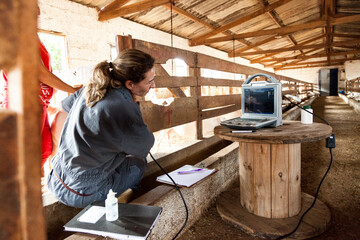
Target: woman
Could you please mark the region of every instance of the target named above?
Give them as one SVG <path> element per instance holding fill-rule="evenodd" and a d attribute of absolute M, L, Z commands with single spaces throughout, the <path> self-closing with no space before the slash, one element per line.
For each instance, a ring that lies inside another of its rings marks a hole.
<path fill-rule="evenodd" d="M 58 152 L 51 161 L 53 168 L 49 175 L 48 182 L 48 188 L 60 201 L 67 205 L 77 207 L 84 207 L 94 201 L 106 199 L 106 195 L 111 189 L 119 195 L 127 189 L 136 189 L 146 168 L 146 157 L 154 142 L 153 135 L 144 124 L 138 104 L 133 101 L 135 96 L 145 96 L 151 88 L 155 88 L 154 77 L 154 59 L 149 55 L 139 50 L 131 49 L 122 52 L 113 63 L 101 62 L 95 67 L 92 78 L 86 86 L 67 98 L 62 103 L 62 107 L 68 114 L 61 136 Z"/>

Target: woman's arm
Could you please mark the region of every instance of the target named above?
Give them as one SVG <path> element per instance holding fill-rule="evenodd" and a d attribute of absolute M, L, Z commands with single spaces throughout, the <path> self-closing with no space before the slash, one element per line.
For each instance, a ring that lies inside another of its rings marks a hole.
<path fill-rule="evenodd" d="M 41 82 L 49 86 L 58 90 L 64 91 L 69 93 L 73 93 L 82 87 L 78 87 L 76 88 L 69 85 L 64 82 L 55 75 L 48 70 L 43 64 L 41 60 L 40 73 L 40 82 Z"/>

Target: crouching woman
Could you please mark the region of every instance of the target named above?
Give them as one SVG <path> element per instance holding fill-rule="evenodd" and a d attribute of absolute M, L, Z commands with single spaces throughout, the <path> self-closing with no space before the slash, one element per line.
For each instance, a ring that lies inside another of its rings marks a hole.
<path fill-rule="evenodd" d="M 95 201 L 106 199 L 106 195 L 111 189 L 119 195 L 129 188 L 135 190 L 137 189 L 147 166 L 146 157 L 154 142 L 153 135 L 144 123 L 138 104 L 133 101 L 135 96 L 145 96 L 151 88 L 155 88 L 154 77 L 154 59 L 149 55 L 139 50 L 131 49 L 123 51 L 113 62 L 101 62 L 95 67 L 92 78 L 87 85 L 63 101 L 62 106 L 68 115 L 61 134 L 58 152 L 51 161 L 53 167 L 48 178 L 48 188 L 61 202 L 69 206 L 78 207 L 84 207 Z"/>

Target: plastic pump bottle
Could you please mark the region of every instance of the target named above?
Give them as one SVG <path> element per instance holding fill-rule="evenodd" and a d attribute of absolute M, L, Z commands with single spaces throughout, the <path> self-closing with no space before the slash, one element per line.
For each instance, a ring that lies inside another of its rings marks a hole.
<path fill-rule="evenodd" d="M 107 199 L 105 200 L 106 218 L 107 221 L 114 221 L 118 219 L 118 201 L 116 197 L 115 196 L 116 193 L 111 190 L 113 189 L 110 189 L 108 194 L 107 195 Z"/>
<path fill-rule="evenodd" d="M 304 106 L 304 109 L 307 109 L 305 110 L 301 110 L 301 123 L 304 124 L 312 124 L 313 122 L 313 116 L 314 115 L 310 114 L 313 113 L 313 108 L 312 110 L 310 106 Z M 312 113 L 308 113 L 310 112 L 311 112 Z M 310 111 L 308 112 L 306 111 Z"/>

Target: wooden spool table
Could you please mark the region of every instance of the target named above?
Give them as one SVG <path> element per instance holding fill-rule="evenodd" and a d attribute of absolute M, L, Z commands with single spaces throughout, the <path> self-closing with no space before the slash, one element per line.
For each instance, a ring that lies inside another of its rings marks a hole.
<path fill-rule="evenodd" d="M 221 194 L 217 202 L 217 210 L 223 219 L 230 222 L 249 234 L 267 239 L 276 238 L 292 231 L 296 226 L 301 216 L 313 202 L 314 197 L 301 192 L 301 143 L 321 140 L 330 136 L 333 129 L 327 125 L 319 123 L 304 125 L 297 121 L 284 121 L 282 126 L 274 128 L 263 128 L 251 133 L 232 133 L 228 127 L 216 126 L 214 130 L 215 135 L 223 139 L 239 142 L 239 163 L 240 189 L 233 189 Z M 302 239 L 313 237 L 320 234 L 326 230 L 331 218 L 330 212 L 327 206 L 318 199 L 312 210 L 308 212 L 299 228 L 290 238 Z"/>

